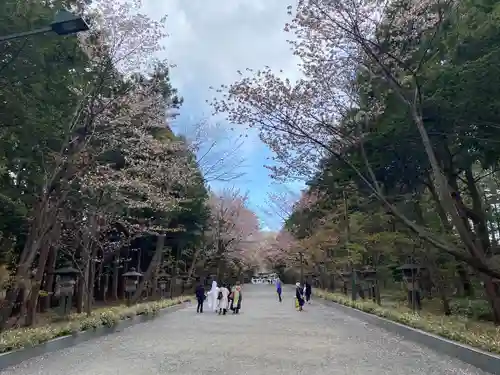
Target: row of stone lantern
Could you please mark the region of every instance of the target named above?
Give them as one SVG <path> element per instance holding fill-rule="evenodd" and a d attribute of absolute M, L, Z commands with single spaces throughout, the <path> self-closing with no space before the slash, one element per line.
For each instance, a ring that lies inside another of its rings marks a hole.
<path fill-rule="evenodd" d="M 55 270 L 56 279 L 55 296 L 59 298 L 59 306 L 60 314 L 65 315 L 71 312 L 72 304 L 72 298 L 74 294 L 76 284 L 80 271 L 72 266 L 70 262 L 61 268 Z M 142 273 L 136 271 L 134 267 L 130 270 L 122 275 L 125 279 L 125 291 L 128 300 L 137 289 L 138 280 L 142 275 Z"/>
<path fill-rule="evenodd" d="M 80 271 L 72 266 L 70 262 L 61 268 L 55 270 L 54 273 L 57 276 L 56 281 L 55 296 L 60 298 L 59 305 L 61 314 L 64 315 L 68 314 L 71 310 L 72 304 L 72 298 L 74 294 L 75 287 Z M 132 267 L 130 270 L 122 275 L 125 279 L 125 293 L 128 301 L 136 291 L 139 283 L 139 281 L 143 274 Z M 158 285 L 163 294 L 166 289 L 167 282 L 170 277 L 168 274 L 163 273 L 158 276 Z"/>
<path fill-rule="evenodd" d="M 351 289 L 353 300 L 359 294 L 360 297 L 364 299 L 364 288 L 360 288 L 360 283 L 366 283 L 367 284 L 368 297 L 374 300 L 379 298 L 376 282 L 377 278 L 377 274 L 376 270 L 370 267 L 359 270 L 347 271 L 339 273 L 344 281 L 343 286 L 343 291 L 347 296 L 348 288 L 348 281 L 352 281 Z M 422 274 L 425 268 L 416 264 L 409 263 L 396 268 L 403 273 L 402 274 L 407 287 L 408 295 L 408 305 L 414 309 L 421 309 L 421 285 Z"/>
<path fill-rule="evenodd" d="M 63 315 L 69 314 L 72 307 L 72 299 L 74 295 L 76 283 L 80 274 L 80 271 L 72 266 L 71 262 L 68 262 L 62 267 L 54 271 L 56 278 L 55 296 L 59 298 L 60 313 Z M 128 272 L 122 273 L 125 280 L 124 290 L 128 302 L 130 299 L 137 290 L 140 279 L 144 274 L 132 267 Z M 171 275 L 162 271 L 157 277 L 157 281 L 161 296 L 164 297 L 167 292 L 167 288 L 168 284 L 171 279 Z M 176 279 L 176 284 L 189 287 L 191 278 L 187 278 L 187 274 L 181 274 Z"/>
<path fill-rule="evenodd" d="M 359 270 L 345 271 L 340 273 L 344 281 L 343 286 L 343 292 L 347 295 L 348 288 L 347 283 L 348 279 L 352 282 L 351 286 L 352 298 L 355 300 L 358 294 L 363 299 L 365 299 L 365 292 L 364 288 L 360 287 L 360 283 L 367 283 L 368 287 L 367 289 L 369 298 L 376 300 L 377 298 L 378 292 L 376 289 L 376 285 L 377 273 L 375 269 L 368 267 Z"/>

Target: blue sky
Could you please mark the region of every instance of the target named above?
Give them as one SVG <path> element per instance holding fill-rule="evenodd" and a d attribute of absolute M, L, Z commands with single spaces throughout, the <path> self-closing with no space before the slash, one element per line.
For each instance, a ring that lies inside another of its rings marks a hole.
<path fill-rule="evenodd" d="M 285 10 L 289 3 L 280 0 L 145 0 L 146 11 L 155 18 L 167 13 L 169 38 L 165 42 L 167 59 L 178 66 L 172 70 L 172 82 L 185 99 L 181 112 L 174 125 L 174 129 L 190 132 L 193 124 L 209 116 L 210 121 L 229 129 L 231 125 L 226 123 L 220 118 L 210 118 L 211 110 L 206 101 L 212 99 L 213 93 L 208 87 L 217 87 L 221 84 L 229 84 L 238 78 L 236 71 L 248 68 L 261 68 L 267 65 L 277 70 L 282 69 L 287 77 L 294 79 L 298 77 L 297 60 L 292 54 L 285 40 L 290 36 L 283 31 L 283 26 L 290 19 Z M 243 170 L 246 175 L 231 183 L 210 183 L 216 189 L 233 186 L 249 193 L 250 206 L 258 213 L 264 226 L 276 231 L 282 224 L 278 217 L 272 218 L 262 213 L 261 207 L 265 206 L 269 192 L 284 190 L 269 177 L 264 164 L 269 164 L 268 160 L 272 155 L 268 148 L 259 140 L 255 132 L 250 132 L 238 154 L 245 160 Z M 228 131 L 229 140 L 219 146 L 223 148 L 235 141 L 242 130 L 236 128 L 235 132 Z M 296 192 L 302 188 L 302 183 L 289 183 L 289 187 Z"/>

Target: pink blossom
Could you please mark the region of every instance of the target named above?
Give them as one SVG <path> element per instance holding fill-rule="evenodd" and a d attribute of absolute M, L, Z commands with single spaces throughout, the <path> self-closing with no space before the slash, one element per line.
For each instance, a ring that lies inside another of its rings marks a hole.
<path fill-rule="evenodd" d="M 223 256 L 229 260 L 237 260 L 247 264 L 255 261 L 255 254 L 259 237 L 259 222 L 255 213 L 248 208 L 248 197 L 233 189 L 225 189 L 219 194 L 211 193 L 208 202 L 211 212 L 211 229 L 208 234 L 214 244 L 214 249 L 219 256 Z"/>
<path fill-rule="evenodd" d="M 293 235 L 286 229 L 282 229 L 281 231 L 277 233 L 273 239 L 267 243 L 267 247 L 265 253 L 265 257 L 266 261 L 272 265 L 280 263 L 287 262 L 290 258 L 294 256 L 298 249 L 298 244 Z"/>
<path fill-rule="evenodd" d="M 322 198 L 323 194 L 319 191 L 316 189 L 310 190 L 312 189 L 302 190 L 300 199 L 294 204 L 293 209 L 295 211 L 299 211 L 306 210 L 311 208 L 319 202 Z"/>

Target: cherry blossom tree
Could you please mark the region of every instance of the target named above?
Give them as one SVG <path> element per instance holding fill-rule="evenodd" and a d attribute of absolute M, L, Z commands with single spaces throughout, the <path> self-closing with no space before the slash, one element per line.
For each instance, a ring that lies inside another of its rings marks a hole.
<path fill-rule="evenodd" d="M 299 250 L 299 245 L 292 233 L 284 228 L 277 233 L 275 235 L 271 240 L 267 241 L 266 246 L 267 246 L 266 257 L 267 262 L 273 267 L 279 264 L 290 264 L 290 261 L 295 258 Z"/>
<path fill-rule="evenodd" d="M 269 193 L 264 206 L 261 209 L 267 216 L 272 217 L 277 217 L 284 221 L 291 215 L 293 211 L 294 205 L 299 198 L 299 195 L 287 188 L 280 184 L 278 190 Z"/>
<path fill-rule="evenodd" d="M 244 176 L 245 160 L 241 155 L 241 150 L 244 143 L 244 136 L 231 134 L 230 130 L 218 123 L 213 123 L 206 119 L 200 121 L 196 124 L 183 131 L 185 135 L 191 151 L 197 155 L 197 162 L 207 182 L 217 181 L 222 182 L 228 182 L 236 180 Z"/>
<path fill-rule="evenodd" d="M 292 211 L 300 211 L 310 209 L 316 205 L 322 198 L 322 194 L 317 190 L 308 189 L 306 190 L 302 190 L 300 197 L 293 206 Z"/>
<path fill-rule="evenodd" d="M 253 260 L 251 263 L 259 270 L 270 269 L 274 269 L 274 264 L 272 260 L 274 252 L 274 248 L 276 243 L 276 237 L 277 233 L 268 231 L 259 231 L 258 238 L 255 242 L 253 251 L 251 253 Z"/>
<path fill-rule="evenodd" d="M 448 184 L 434 152 L 422 119 L 422 96 L 419 75 L 424 66 L 435 63 L 432 59 L 438 55 L 439 42 L 435 42 L 445 19 L 456 10 L 457 2 L 434 0 L 427 1 L 386 2 L 305 0 L 299 2 L 296 10 L 288 9 L 295 19 L 284 28 L 295 35 L 291 43 L 294 54 L 299 56 L 304 77 L 295 82 L 280 77 L 269 69 L 258 71 L 251 77 L 244 77 L 230 86 L 222 86 L 218 92 L 221 96 L 212 103 L 216 113 L 225 113 L 232 123 L 257 128 L 263 141 L 273 150 L 281 166 L 272 168 L 275 177 L 300 175 L 307 177 L 313 175 L 321 159 L 334 156 L 349 166 L 377 199 L 408 228 L 430 244 L 490 276 L 499 277 L 500 273 L 487 264 L 484 251 L 473 239 L 475 235 L 460 213 L 466 210 L 462 201 L 456 199 L 458 195 Z M 461 239 L 463 248 L 409 219 L 388 200 L 378 184 L 364 149 L 364 134 L 366 127 L 384 111 L 384 98 L 375 96 L 376 87 L 382 83 L 390 88 L 408 110 L 419 134 L 431 167 L 432 181 L 438 193 L 437 202 L 447 214 L 447 227 L 453 227 Z M 365 167 L 363 171 L 352 163 L 347 156 L 347 149 L 357 149 L 362 156 Z M 360 91 L 372 98 L 369 111 L 360 111 Z M 354 126 L 341 126 L 342 120 L 348 118 Z M 488 294 L 493 295 L 492 282 L 488 280 Z M 364 76 L 363 82 L 355 78 Z"/>
<path fill-rule="evenodd" d="M 103 163 L 98 153 L 86 160 L 88 173 L 82 178 L 82 186 L 95 194 L 96 191 L 107 192 L 113 201 L 127 207 L 129 213 L 145 211 L 167 213 L 178 209 L 184 195 L 182 190 L 199 181 L 194 164 L 184 142 L 175 139 L 167 125 L 168 114 L 181 102 L 168 82 L 168 62 L 151 59 L 155 54 L 162 50 L 161 41 L 166 35 L 163 19 L 155 21 L 137 12 L 140 8 L 140 1 L 115 5 L 106 3 L 93 15 L 100 23 L 96 35 L 90 35 L 83 43 L 89 47 L 87 51 L 93 64 L 117 72 L 121 78 L 119 87 L 112 97 L 98 96 L 101 101 L 99 108 L 108 107 L 114 109 L 110 117 L 103 117 L 100 123 L 96 122 L 90 143 L 105 152 L 113 151 L 120 161 Z M 145 232 L 159 235 L 157 243 L 161 244 L 167 227 L 156 220 L 138 220 L 133 216 L 127 218 L 129 234 L 128 241 Z M 162 244 L 157 249 L 143 279 L 148 281 L 160 261 L 163 250 Z M 132 300 L 136 300 L 142 292 L 142 282 Z M 110 113 L 101 112 L 104 116 Z M 93 36 L 98 42 L 92 41 Z M 181 229 L 175 228 L 168 231 Z"/>
<path fill-rule="evenodd" d="M 211 212 L 211 226 L 210 230 L 207 234 L 213 247 L 213 252 L 212 257 L 216 259 L 219 275 L 224 261 L 232 262 L 239 261 L 246 263 L 253 259 L 252 252 L 255 252 L 255 244 L 258 240 L 259 222 L 255 213 L 248 208 L 248 196 L 241 194 L 237 189 L 225 189 L 220 194 L 212 193 L 208 202 Z"/>
<path fill-rule="evenodd" d="M 80 35 L 82 50 L 86 53 L 88 62 L 86 70 L 74 74 L 74 85 L 69 88 L 77 104 L 69 121 L 65 139 L 59 152 L 52 154 L 47 163 L 45 185 L 33 210 L 29 235 L 19 259 L 14 282 L 6 298 L 7 302 L 2 310 L 2 325 L 6 322 L 22 285 L 22 280 L 27 279 L 35 257 L 39 253 L 38 270 L 44 270 L 49 248 L 48 243 L 53 231 L 58 228 L 58 218 L 71 192 L 80 189 L 80 193 L 94 193 L 95 198 L 101 195 L 98 191 L 110 191 L 132 207 L 159 207 L 169 209 L 175 208 L 177 198 L 171 195 L 173 185 L 186 182 L 190 175 L 186 168 L 188 164 L 181 145 L 175 142 L 159 142 L 153 135 L 156 129 L 165 128 L 169 108 L 175 107 L 178 100 L 175 94 L 166 96 L 165 80 L 160 77 L 162 69 L 154 68 L 169 66 L 167 61 L 155 61 L 153 57 L 162 50 L 161 40 L 166 36 L 163 19 L 156 21 L 140 13 L 140 1 L 113 3 L 98 0 L 87 11 L 92 20 L 92 31 Z M 112 170 L 98 160 L 108 151 L 115 150 L 119 145 L 127 168 Z M 91 218 L 103 214 L 93 209 L 85 213 L 93 237 L 98 227 Z M 145 78 L 144 71 L 152 73 Z"/>

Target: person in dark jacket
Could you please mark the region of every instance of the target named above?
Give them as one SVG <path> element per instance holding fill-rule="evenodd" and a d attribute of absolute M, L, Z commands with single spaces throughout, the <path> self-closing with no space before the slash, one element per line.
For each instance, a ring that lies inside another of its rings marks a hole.
<path fill-rule="evenodd" d="M 198 304 L 197 305 L 197 313 L 203 313 L 203 305 L 205 298 L 205 289 L 203 283 L 199 282 L 198 283 L 195 293 Z"/>
<path fill-rule="evenodd" d="M 306 281 L 305 284 L 304 292 L 305 296 L 305 303 L 306 301 L 309 305 L 310 304 L 310 300 L 312 293 L 312 287 L 309 281 Z"/>

